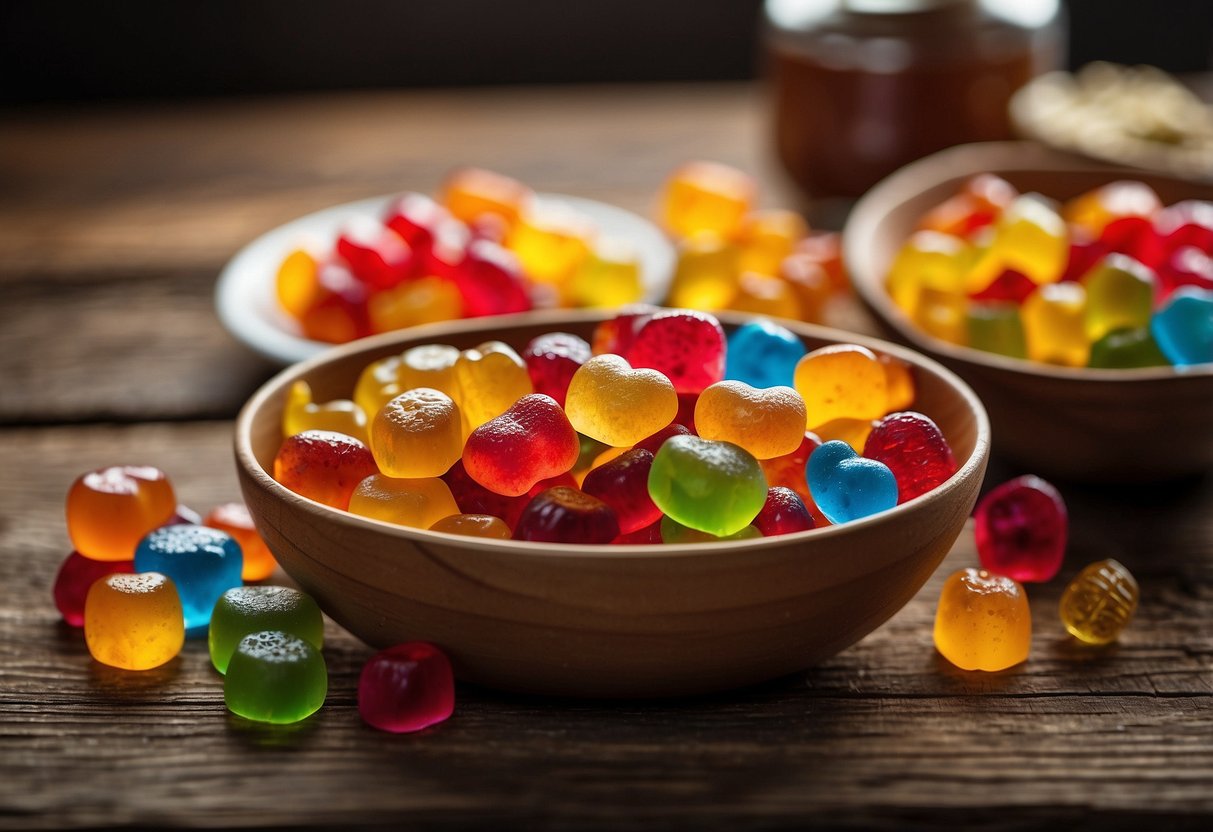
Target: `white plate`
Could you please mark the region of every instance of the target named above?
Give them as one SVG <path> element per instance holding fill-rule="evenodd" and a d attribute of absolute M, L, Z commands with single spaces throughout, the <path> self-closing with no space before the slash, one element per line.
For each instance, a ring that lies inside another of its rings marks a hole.
<path fill-rule="evenodd" d="M 304 360 L 333 345 L 303 337 L 296 322 L 279 307 L 275 293 L 276 273 L 283 259 L 294 249 L 322 250 L 333 246 L 342 226 L 357 217 L 382 217 L 399 193 L 331 207 L 293 220 L 264 234 L 240 250 L 223 269 L 217 283 L 215 301 L 219 319 L 232 335 L 261 355 L 284 365 Z M 594 222 L 601 240 L 622 240 L 632 247 L 640 260 L 644 301 L 657 303 L 666 295 L 676 256 L 672 246 L 656 225 L 631 212 L 598 201 L 555 194 L 537 194 L 539 207 L 568 206 Z"/>

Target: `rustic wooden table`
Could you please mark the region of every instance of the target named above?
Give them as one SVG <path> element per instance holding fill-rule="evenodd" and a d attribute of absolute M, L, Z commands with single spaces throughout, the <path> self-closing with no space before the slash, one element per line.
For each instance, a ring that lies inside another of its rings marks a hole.
<path fill-rule="evenodd" d="M 931 623 L 941 579 L 952 569 L 975 563 L 970 536 L 963 536 L 941 571 L 900 614 L 861 643 L 817 668 L 758 687 L 706 698 L 644 703 L 544 701 L 462 686 L 454 718 L 417 736 L 388 736 L 363 726 L 354 707 L 356 674 L 369 649 L 333 627 L 325 652 L 332 676 L 327 707 L 295 730 L 259 730 L 228 717 L 202 642 L 192 642 L 168 667 L 140 674 L 112 671 L 91 661 L 79 632 L 60 622 L 50 599 L 50 582 L 69 546 L 62 519 L 63 494 L 79 471 L 109 463 L 145 461 L 170 471 L 185 502 L 201 510 L 239 496 L 230 452 L 231 420 L 243 400 L 273 369 L 226 336 L 212 312 L 212 284 L 221 265 L 243 242 L 296 215 L 337 202 L 399 189 L 432 189 L 453 165 L 473 162 L 519 176 L 540 189 L 586 195 L 648 212 L 658 182 L 679 161 L 699 156 L 736 164 L 759 175 L 771 205 L 794 199 L 768 157 L 762 96 L 748 85 L 349 95 L 46 110 L 0 118 L 0 730 L 0 827 L 364 825 L 639 828 L 984 826 L 1009 830 L 1051 821 L 1082 829 L 1141 828 L 1148 820 L 1205 829 L 1213 808 L 1213 478 L 1130 491 L 1062 485 L 1072 513 L 1072 545 L 1060 580 L 1031 590 L 1036 633 L 1029 662 L 1000 674 L 953 671 L 932 649 Z M 1085 649 L 1064 636 L 1054 612 L 1062 582 L 1091 560 L 1112 555 L 1127 564 L 1141 580 L 1143 606 L 1119 646 Z M 989 482 L 1017 473 L 995 464 Z"/>

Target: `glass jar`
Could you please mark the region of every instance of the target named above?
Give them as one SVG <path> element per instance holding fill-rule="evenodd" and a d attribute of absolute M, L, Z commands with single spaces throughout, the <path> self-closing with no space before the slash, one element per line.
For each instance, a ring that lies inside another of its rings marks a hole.
<path fill-rule="evenodd" d="M 856 197 L 902 165 L 940 149 L 965 142 L 1007 139 L 1013 135 L 1007 109 L 1011 95 L 1036 74 L 1060 66 L 1064 53 L 1060 0 L 766 0 L 766 40 L 773 88 L 777 153 L 786 170 L 811 197 Z"/>

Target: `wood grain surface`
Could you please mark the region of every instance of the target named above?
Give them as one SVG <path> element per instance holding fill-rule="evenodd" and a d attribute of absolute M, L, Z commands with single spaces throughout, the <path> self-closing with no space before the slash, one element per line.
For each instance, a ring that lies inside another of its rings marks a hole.
<path fill-rule="evenodd" d="M 229 419 L 271 369 L 223 334 L 209 306 L 213 278 L 234 249 L 281 221 L 327 204 L 407 187 L 430 189 L 450 166 L 472 161 L 522 176 L 540 189 L 571 192 L 645 211 L 663 174 L 686 157 L 707 157 L 738 164 L 760 176 L 770 205 L 794 199 L 769 161 L 760 90 L 720 86 L 380 94 L 7 113 L 0 120 L 0 632 L 0 828 L 359 826 L 526 829 L 1030 828 L 1058 824 L 1075 829 L 1208 828 L 1213 803 L 1213 477 L 1139 489 L 1060 486 L 1071 510 L 1072 542 L 1060 580 L 1030 589 L 1035 630 L 1029 662 L 998 675 L 956 672 L 935 654 L 930 638 L 935 597 L 949 570 L 976 562 L 967 533 L 922 592 L 883 628 L 820 667 L 763 686 L 710 697 L 624 704 L 515 697 L 464 685 L 452 720 L 414 736 L 388 736 L 361 725 L 355 707 L 356 674 L 371 650 L 332 626 L 325 651 L 332 679 L 326 708 L 294 730 L 265 730 L 228 716 L 203 644 L 194 641 L 165 669 L 138 674 L 115 672 L 90 661 L 79 632 L 59 622 L 48 589 L 67 547 L 62 498 L 78 472 L 109 463 L 146 462 L 169 470 L 184 501 L 200 510 L 238 496 Z M 1142 582 L 1142 607 L 1119 645 L 1085 650 L 1064 635 L 1055 613 L 1061 585 L 1087 561 L 1120 558 Z M 988 484 L 1020 472 L 995 465 Z"/>

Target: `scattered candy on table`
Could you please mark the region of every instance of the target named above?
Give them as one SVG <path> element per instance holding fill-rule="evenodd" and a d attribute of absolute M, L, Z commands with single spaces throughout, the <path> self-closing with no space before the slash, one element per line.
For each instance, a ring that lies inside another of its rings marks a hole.
<path fill-rule="evenodd" d="M 187 632 L 198 632 L 207 625 L 216 602 L 226 590 L 241 585 L 243 561 L 239 544 L 229 535 L 216 529 L 189 524 L 160 527 L 146 535 L 135 550 L 134 565 L 136 572 L 160 572 L 172 579 L 180 597 Z"/>
<path fill-rule="evenodd" d="M 1135 612 L 1139 596 L 1138 584 L 1130 572 L 1116 560 L 1109 559 L 1087 565 L 1067 586 L 1062 595 L 1059 607 L 1062 623 L 1071 634 L 1083 642 L 1094 645 L 1104 645 L 1116 640 Z"/>
<path fill-rule="evenodd" d="M 1054 577 L 1062 565 L 1067 539 L 1068 522 L 1065 504 L 1056 488 L 1040 478 L 1027 475 L 999 485 L 980 500 L 975 510 L 975 539 L 977 551 L 983 567 L 993 573 L 1005 575 L 1021 582 L 1046 582 Z"/>
<path fill-rule="evenodd" d="M 272 630 L 256 632 L 245 636 L 240 640 L 227 665 L 223 686 L 225 706 L 235 714 L 253 721 L 281 724 L 298 722 L 316 712 L 324 704 L 328 687 L 328 676 L 324 660 L 319 650 L 306 640 L 282 631 Z"/>
<path fill-rule="evenodd" d="M 96 660 L 104 664 L 127 670 L 145 670 L 160 666 L 177 656 L 183 646 L 185 634 L 185 622 L 182 603 L 173 581 L 163 574 L 148 571 L 138 574 L 113 574 L 95 581 L 89 589 L 84 611 L 84 635 L 89 651 Z"/>
<path fill-rule="evenodd" d="M 968 568 L 956 572 L 947 579 L 940 594 L 934 627 L 934 643 L 940 654 L 951 663 L 964 670 L 1000 671 L 1023 662 L 1028 658 L 1031 640 L 1032 624 L 1027 597 L 1021 586 L 1009 577 L 993 574 L 982 569 Z"/>
<path fill-rule="evenodd" d="M 422 642 L 410 642 L 391 647 L 376 654 L 363 666 L 358 683 L 358 708 L 362 719 L 374 727 L 387 732 L 400 733 L 417 731 L 446 720 L 453 712 L 455 701 L 453 672 L 448 658 L 433 645 Z"/>
<path fill-rule="evenodd" d="M 68 533 L 77 552 L 86 557 L 102 561 L 130 561 L 136 546 L 147 533 L 171 519 L 177 507 L 177 501 L 171 484 L 162 470 L 149 466 L 115 466 L 84 473 L 72 484 L 67 497 L 66 511 Z"/>
<path fill-rule="evenodd" d="M 269 630 L 281 631 L 305 640 L 319 651 L 324 645 L 323 621 L 320 609 L 311 597 L 295 589 L 282 586 L 242 586 L 228 589 L 215 604 L 208 630 L 208 647 L 213 666 L 221 673 L 225 673 L 231 658 L 242 638 L 253 633 Z"/>
<path fill-rule="evenodd" d="M 1037 194 L 1019 195 L 1007 182 L 984 174 L 921 219 L 920 229 L 905 242 L 887 275 L 887 289 L 893 301 L 917 327 L 940 339 L 997 354 L 1063 366 L 1120 369 L 1170 365 L 1183 366 L 1213 362 L 1213 203 L 1188 201 L 1164 207 L 1156 194 L 1141 182 L 1116 181 L 1059 205 Z"/>

